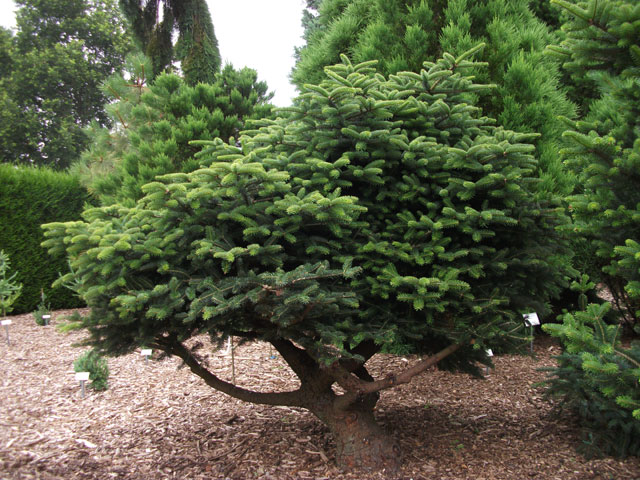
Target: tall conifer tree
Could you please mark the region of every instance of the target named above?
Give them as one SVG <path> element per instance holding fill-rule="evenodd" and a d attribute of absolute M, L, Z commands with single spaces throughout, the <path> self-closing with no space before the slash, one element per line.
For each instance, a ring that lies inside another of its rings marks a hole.
<path fill-rule="evenodd" d="M 157 76 L 171 66 L 174 61 L 180 61 L 185 80 L 190 85 L 195 85 L 200 82 L 205 83 L 213 83 L 216 75 L 221 67 L 221 58 L 218 45 L 206 0 L 120 0 L 121 7 L 129 20 L 140 48 L 152 60 L 153 68 L 152 77 Z M 177 31 L 178 35 L 177 44 L 173 46 L 173 35 Z"/>

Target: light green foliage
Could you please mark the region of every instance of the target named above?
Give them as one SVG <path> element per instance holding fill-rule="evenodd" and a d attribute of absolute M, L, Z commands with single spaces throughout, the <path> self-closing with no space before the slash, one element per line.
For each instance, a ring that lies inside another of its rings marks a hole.
<path fill-rule="evenodd" d="M 74 363 L 74 372 L 90 372 L 89 380 L 91 381 L 90 387 L 97 391 L 102 391 L 108 389 L 108 382 L 109 372 L 107 360 L 101 356 L 94 350 L 90 350 L 78 357 Z"/>
<path fill-rule="evenodd" d="M 475 360 L 485 360 L 484 349 L 520 340 L 521 311 L 544 309 L 546 299 L 563 285 L 563 247 L 553 230 L 565 220 L 556 203 L 543 202 L 537 194 L 540 187 L 531 135 L 497 128 L 468 101 L 487 87 L 475 84 L 467 73 L 480 67 L 466 54 L 457 58 L 448 54 L 419 73 L 405 73 L 385 78 L 375 72 L 372 63 L 353 65 L 348 61 L 328 69 L 323 83 L 305 87 L 295 106 L 283 111 L 280 120 L 265 120 L 241 137 L 241 147 L 218 141 L 195 142 L 206 147 L 199 156 L 202 169 L 162 176 L 141 188 L 145 196 L 130 208 L 117 204 L 85 211 L 84 221 L 46 224 L 46 245 L 54 255 L 67 254 L 77 277 L 82 279 L 81 294 L 93 310 L 83 324 L 92 333 L 92 344 L 103 352 L 124 353 L 142 344 L 172 352 L 178 343 L 203 332 L 218 340 L 230 334 L 248 339 L 289 340 L 304 348 L 309 359 L 320 364 L 356 357 L 357 346 L 372 341 L 378 347 L 426 354 L 456 342 L 463 346 L 442 365 L 475 372 Z"/>
<path fill-rule="evenodd" d="M 214 83 L 189 86 L 177 75 L 163 74 L 149 85 L 147 76 L 151 69 L 150 61 L 141 55 L 128 57 L 126 67 L 130 77 L 115 76 L 107 82 L 105 89 L 114 100 L 107 108 L 115 126 L 114 130 L 94 128 L 92 144 L 72 170 L 80 175 L 91 192 L 104 204 L 111 204 L 117 201 L 132 207 L 142 195 L 141 187 L 161 174 L 193 171 L 201 165 L 193 156 L 200 149 L 188 143 L 193 140 L 212 140 L 217 137 L 228 139 L 237 135 L 247 120 L 271 115 L 271 106 L 267 103 L 273 95 L 267 93 L 267 83 L 257 81 L 257 72 L 247 68 L 237 71 L 229 64 L 218 74 Z"/>
<path fill-rule="evenodd" d="M 99 85 L 120 68 L 131 45 L 115 0 L 100 1 L 90 0 L 22 0 L 17 2 L 17 34 L 9 40 L 4 32 L 2 37 L 3 53 L 2 71 L 0 77 L 0 161 L 64 168 L 77 158 L 86 145 L 87 139 L 82 129 L 92 121 L 107 125 L 108 119 L 103 109 L 105 99 Z"/>
<path fill-rule="evenodd" d="M 4 317 L 7 312 L 11 312 L 13 304 L 21 294 L 22 285 L 16 282 L 15 279 L 17 272 L 9 275 L 10 264 L 10 260 L 7 254 L 5 254 L 3 250 L 0 250 L 0 311 Z"/>
<path fill-rule="evenodd" d="M 562 397 L 562 406 L 575 411 L 581 418 L 581 423 L 587 434 L 587 438 L 582 447 L 589 455 L 606 453 L 621 456 L 640 454 L 640 345 L 634 343 L 628 347 L 622 347 L 620 336 L 621 325 L 606 325 L 604 318 L 610 308 L 609 304 L 596 305 L 590 304 L 586 310 L 564 315 L 563 324 L 545 324 L 543 330 L 562 340 L 565 350 L 558 358 L 558 366 L 550 370 L 552 375 L 548 382 L 550 395 Z"/>
<path fill-rule="evenodd" d="M 378 70 L 385 75 L 404 71 L 420 72 L 424 61 L 433 61 L 446 51 L 456 56 L 484 42 L 487 47 L 478 54 L 478 60 L 488 62 L 488 68 L 480 67 L 473 70 L 478 82 L 497 85 L 489 92 L 477 92 L 484 114 L 497 119 L 503 127 L 520 132 L 536 132 L 541 134 L 535 143 L 545 191 L 557 192 L 563 195 L 571 193 L 575 182 L 574 175 L 566 171 L 558 157 L 558 143 L 565 126 L 558 120 L 558 114 L 573 118 L 576 108 L 567 99 L 559 82 L 558 63 L 543 52 L 547 45 L 558 41 L 558 36 L 530 10 L 530 0 L 373 0 L 324 0 L 319 4 L 317 17 L 307 24 L 307 45 L 299 51 L 299 59 L 291 77 L 298 86 L 319 81 L 323 74 L 323 68 L 338 61 L 340 54 L 346 54 L 355 62 L 378 60 Z"/>
<path fill-rule="evenodd" d="M 597 87 L 598 99 L 584 106 L 587 115 L 579 122 L 568 122 L 569 128 L 566 132 L 567 146 L 562 152 L 566 163 L 577 173 L 582 187 L 579 193 L 569 198 L 570 210 L 575 220 L 572 231 L 594 246 L 596 258 L 594 263 L 603 269 L 595 279 L 606 284 L 613 296 L 616 308 L 630 325 L 636 324 L 640 308 L 640 267 L 637 240 L 640 236 L 640 191 L 637 173 L 640 168 L 640 125 L 638 112 L 640 108 L 640 4 L 634 1 L 604 0 L 575 3 L 558 0 L 554 2 L 567 10 L 571 18 L 563 27 L 567 35 L 565 42 L 550 49 L 564 61 L 564 67 L 571 73 L 591 80 Z"/>
<path fill-rule="evenodd" d="M 172 69 L 174 61 L 179 61 L 187 85 L 195 86 L 199 83 L 213 83 L 221 65 L 221 58 L 216 37 L 207 4 L 204 0 L 125 0 L 120 0 L 120 4 L 131 26 L 140 50 L 151 59 L 153 67 L 148 73 L 152 79 L 164 72 Z M 177 38 L 177 44 L 173 45 L 174 34 Z"/>

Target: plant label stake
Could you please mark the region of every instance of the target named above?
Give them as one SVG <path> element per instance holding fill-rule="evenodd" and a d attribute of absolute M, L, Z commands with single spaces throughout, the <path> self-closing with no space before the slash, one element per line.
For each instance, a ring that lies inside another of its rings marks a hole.
<path fill-rule="evenodd" d="M 49 325 L 49 320 L 51 317 L 51 315 L 47 314 L 46 315 L 42 315 L 42 319 L 44 320 L 44 326 Z"/>
<path fill-rule="evenodd" d="M 141 355 L 144 356 L 145 359 L 145 363 L 148 363 L 148 359 L 152 354 L 152 349 L 142 349 L 141 351 Z"/>
<path fill-rule="evenodd" d="M 232 383 L 234 384 L 236 383 L 235 374 L 235 350 L 232 337 L 230 335 L 229 340 L 229 344 L 231 352 L 232 368 Z"/>
<path fill-rule="evenodd" d="M 530 348 L 532 354 L 534 351 L 534 327 L 541 324 L 536 312 L 524 314 L 523 315 L 525 327 L 530 327 L 531 335 L 531 343 Z"/>
<path fill-rule="evenodd" d="M 0 323 L 4 326 L 6 334 L 6 337 L 7 345 L 11 346 L 10 342 L 9 331 L 9 325 L 11 325 L 12 321 L 13 320 L 2 320 Z"/>
<path fill-rule="evenodd" d="M 77 381 L 79 381 L 81 386 L 81 392 L 82 398 L 85 398 L 85 382 L 89 380 L 90 372 L 76 372 L 75 376 Z"/>
<path fill-rule="evenodd" d="M 494 355 L 491 348 L 486 350 L 486 355 L 489 357 L 493 357 Z M 488 375 L 489 373 L 490 368 L 489 366 L 485 366 L 485 374 Z"/>

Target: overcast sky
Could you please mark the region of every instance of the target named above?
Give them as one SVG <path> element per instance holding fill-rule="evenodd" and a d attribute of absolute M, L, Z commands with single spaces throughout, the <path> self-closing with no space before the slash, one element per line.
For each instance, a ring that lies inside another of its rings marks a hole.
<path fill-rule="evenodd" d="M 294 62 L 293 56 L 294 46 L 303 44 L 302 36 L 301 15 L 304 4 L 304 0 L 207 0 L 211 14 L 223 62 L 231 62 L 237 69 L 246 66 L 257 69 L 259 79 L 267 82 L 270 90 L 276 93 L 273 102 L 279 106 L 288 106 L 295 95 L 295 88 L 289 83 L 288 76 Z M 0 0 L 0 24 L 9 28 L 15 27 L 14 0 Z"/>

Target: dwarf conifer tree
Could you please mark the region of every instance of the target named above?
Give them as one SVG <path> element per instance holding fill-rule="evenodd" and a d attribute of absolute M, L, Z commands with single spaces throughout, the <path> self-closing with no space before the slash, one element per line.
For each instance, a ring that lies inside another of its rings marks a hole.
<path fill-rule="evenodd" d="M 115 100 L 106 107 L 115 125 L 113 129 L 104 129 L 94 126 L 92 145 L 72 169 L 80 174 L 90 191 L 104 204 L 119 202 L 132 206 L 142 195 L 141 186 L 161 174 L 194 171 L 201 163 L 193 156 L 200 149 L 188 143 L 193 140 L 211 140 L 219 137 L 226 140 L 237 136 L 247 120 L 270 115 L 272 94 L 268 94 L 266 82 L 257 81 L 257 73 L 251 69 L 236 70 L 227 64 L 212 84 L 189 85 L 180 77 L 174 74 L 163 74 L 149 85 L 147 76 L 151 68 L 149 60 L 141 55 L 129 57 L 126 64 L 129 78 L 115 76 L 106 83 L 105 91 Z"/>
<path fill-rule="evenodd" d="M 572 17 L 563 27 L 567 35 L 566 42 L 549 49 L 563 60 L 564 68 L 576 76 L 590 79 L 598 87 L 599 99 L 585 105 L 586 115 L 582 121 L 569 123 L 570 128 L 565 134 L 568 146 L 563 151 L 566 163 L 578 173 L 581 187 L 580 193 L 570 198 L 570 209 L 576 221 L 572 231 L 595 245 L 599 266 L 603 269 L 597 281 L 605 283 L 613 295 L 616 306 L 630 324 L 635 324 L 640 313 L 640 243 L 640 194 L 638 174 L 640 168 L 640 10 L 638 2 L 601 0 L 575 3 L 562 0 L 553 1 L 564 8 Z"/>
<path fill-rule="evenodd" d="M 83 324 L 91 333 L 90 344 L 102 352 L 120 355 L 144 344 L 179 357 L 211 387 L 248 402 L 306 408 L 322 420 L 336 437 L 338 463 L 347 467 L 392 468 L 400 462 L 399 446 L 376 425 L 374 411 L 379 391 L 407 382 L 439 361 L 442 367 L 478 373 L 476 362 L 488 363 L 485 348 L 507 348 L 520 340 L 521 313 L 538 309 L 563 283 L 563 251 L 554 229 L 566 220 L 556 204 L 540 199 L 533 135 L 498 128 L 470 102 L 487 86 L 476 84 L 467 73 L 481 66 L 469 60 L 473 50 L 456 58 L 448 54 L 419 73 L 403 73 L 386 78 L 374 71 L 374 62 L 352 65 L 349 60 L 327 69 L 325 81 L 305 87 L 295 106 L 242 136 L 240 146 L 209 140 L 199 157 L 204 167 L 193 172 L 165 175 L 142 187 L 145 196 L 132 207 L 117 205 L 87 210 L 81 222 L 47 224 L 45 243 L 53 254 L 67 254 L 81 283 L 80 292 L 93 311 Z M 229 335 L 270 342 L 299 378 L 299 386 L 284 392 L 259 393 L 222 380 L 185 341 L 197 334 L 208 334 L 215 344 Z M 404 371 L 388 372 L 376 380 L 367 369 L 367 361 L 380 350 L 417 354 L 421 358 Z M 337 393 L 332 386 L 340 385 L 345 392 Z"/>

